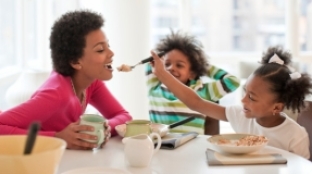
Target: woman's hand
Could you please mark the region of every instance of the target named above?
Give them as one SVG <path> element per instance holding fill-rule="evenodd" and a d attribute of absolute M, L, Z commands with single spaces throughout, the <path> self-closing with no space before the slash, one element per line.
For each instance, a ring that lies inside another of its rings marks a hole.
<path fill-rule="evenodd" d="M 56 137 L 60 138 L 66 141 L 68 150 L 69 149 L 73 149 L 88 150 L 94 148 L 96 148 L 98 145 L 95 143 L 91 143 L 83 140 L 81 139 L 97 140 L 97 136 L 87 134 L 83 133 L 80 133 L 80 131 L 93 131 L 94 128 L 92 126 L 84 125 L 79 125 L 79 121 L 78 121 L 68 125 L 66 128 L 61 131 L 56 133 L 55 136 Z"/>
<path fill-rule="evenodd" d="M 108 122 L 107 120 L 104 124 L 104 133 L 105 139 L 103 143 L 101 144 L 100 148 L 103 148 L 106 143 L 107 143 L 111 136 L 111 128 L 108 123 Z"/>

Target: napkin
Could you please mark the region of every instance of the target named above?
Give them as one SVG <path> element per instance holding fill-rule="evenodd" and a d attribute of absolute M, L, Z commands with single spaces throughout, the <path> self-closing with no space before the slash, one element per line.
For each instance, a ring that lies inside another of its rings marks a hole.
<path fill-rule="evenodd" d="M 184 144 L 198 136 L 198 133 L 194 132 L 190 132 L 186 133 L 170 133 L 162 138 L 161 145 L 160 149 L 174 149 Z M 154 144 L 157 145 L 157 143 Z"/>
<path fill-rule="evenodd" d="M 283 155 L 277 154 L 255 154 L 257 153 L 251 154 L 234 155 L 230 154 L 222 154 L 217 152 L 210 149 L 206 149 L 206 154 L 207 160 L 209 165 L 237 165 L 256 164 L 285 164 L 287 163 L 287 159 L 282 156 Z"/>

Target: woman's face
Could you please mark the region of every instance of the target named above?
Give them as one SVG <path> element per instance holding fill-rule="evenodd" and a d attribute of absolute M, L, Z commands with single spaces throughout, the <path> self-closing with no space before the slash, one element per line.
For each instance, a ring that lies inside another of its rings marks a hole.
<path fill-rule="evenodd" d="M 250 76 L 247 80 L 245 87 L 245 94 L 242 100 L 243 107 L 245 115 L 248 118 L 262 118 L 271 116 L 279 114 L 282 104 L 276 101 L 276 96 L 270 89 L 270 84 L 266 81 L 265 81 L 260 77 L 252 75 L 250 75 Z"/>
<path fill-rule="evenodd" d="M 109 47 L 108 39 L 107 38 L 104 32 L 100 29 L 97 30 L 93 31 L 86 35 L 86 43 L 85 47 L 83 51 L 83 55 L 78 61 L 79 67 L 79 71 L 81 74 L 82 72 L 85 77 L 90 79 L 91 80 L 97 79 L 102 80 L 108 80 L 112 78 L 112 72 L 113 70 L 111 64 L 113 60 L 112 57 L 115 55 Z"/>
<path fill-rule="evenodd" d="M 185 55 L 180 51 L 175 49 L 173 50 L 168 52 L 164 57 L 164 63 L 167 70 L 168 71 L 176 78 L 181 82 L 185 84 L 189 81 L 187 80 L 193 79 L 195 76 L 193 72 L 191 70 L 191 65 L 186 55 Z"/>

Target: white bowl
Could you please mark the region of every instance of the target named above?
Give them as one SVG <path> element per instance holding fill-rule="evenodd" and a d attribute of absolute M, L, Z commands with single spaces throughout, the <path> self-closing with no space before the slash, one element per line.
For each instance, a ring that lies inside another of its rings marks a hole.
<path fill-rule="evenodd" d="M 260 137 L 260 136 L 249 134 L 219 134 L 221 135 L 216 135 L 209 138 L 208 137 L 208 141 L 211 147 L 215 150 L 222 153 L 237 154 L 244 154 L 254 152 L 259 150 L 266 146 L 268 142 L 268 138 L 264 137 L 264 141 L 258 144 L 254 145 L 237 145 L 234 143 L 243 138 L 247 136 L 253 136 Z M 229 140 L 229 142 L 227 143 L 220 144 L 220 140 Z"/>
<path fill-rule="evenodd" d="M 152 132 L 158 133 L 161 137 L 164 137 L 169 131 L 169 126 L 164 124 L 152 123 L 151 122 L 151 126 Z M 126 132 L 126 126 L 128 125 L 124 124 L 120 124 L 122 125 L 117 125 L 115 128 L 115 129 L 117 132 L 119 136 L 124 137 Z"/>

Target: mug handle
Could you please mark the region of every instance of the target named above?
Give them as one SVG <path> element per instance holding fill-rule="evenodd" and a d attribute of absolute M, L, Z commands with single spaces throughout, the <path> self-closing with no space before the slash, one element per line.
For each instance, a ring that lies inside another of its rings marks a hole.
<path fill-rule="evenodd" d="M 97 134 L 98 140 L 97 144 L 99 145 L 103 143 L 104 141 L 104 130 L 103 129 L 99 129 L 98 131 L 97 129 Z"/>
<path fill-rule="evenodd" d="M 151 139 L 152 137 L 152 141 L 154 136 L 157 137 L 157 146 L 158 147 L 154 148 L 153 156 L 160 148 L 161 144 L 161 138 L 159 134 L 154 132 L 149 135 L 150 137 Z"/>

